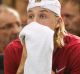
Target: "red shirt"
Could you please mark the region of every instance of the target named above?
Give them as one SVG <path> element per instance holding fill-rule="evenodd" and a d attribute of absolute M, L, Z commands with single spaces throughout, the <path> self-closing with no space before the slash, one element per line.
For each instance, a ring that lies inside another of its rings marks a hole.
<path fill-rule="evenodd" d="M 15 39 L 17 40 L 12 41 L 6 48 L 4 52 L 4 74 L 16 74 L 20 61 L 22 53 L 22 46 L 19 40 L 20 39 Z"/>
<path fill-rule="evenodd" d="M 58 49 L 54 52 L 53 57 L 53 63 L 52 68 L 56 73 L 57 74 L 80 74 L 80 38 L 76 36 L 70 34 L 64 38 L 65 43 L 66 43 L 64 47 L 60 49 Z"/>
<path fill-rule="evenodd" d="M 80 38 L 70 34 L 64 38 L 64 40 L 66 44 L 63 48 L 55 50 L 57 51 L 55 53 L 54 51 L 53 59 L 53 63 L 52 67 L 54 67 L 52 69 L 58 73 L 56 74 L 80 74 Z M 18 39 L 14 41 L 9 44 L 6 48 L 4 54 L 4 74 L 16 74 L 20 61 L 22 53 L 22 46 L 19 40 Z"/>

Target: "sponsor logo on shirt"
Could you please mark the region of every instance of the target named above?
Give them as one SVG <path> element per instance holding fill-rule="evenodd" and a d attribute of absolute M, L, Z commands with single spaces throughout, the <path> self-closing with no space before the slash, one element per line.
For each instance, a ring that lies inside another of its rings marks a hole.
<path fill-rule="evenodd" d="M 65 66 L 59 69 L 56 69 L 56 73 L 58 73 L 64 70 L 66 67 Z"/>

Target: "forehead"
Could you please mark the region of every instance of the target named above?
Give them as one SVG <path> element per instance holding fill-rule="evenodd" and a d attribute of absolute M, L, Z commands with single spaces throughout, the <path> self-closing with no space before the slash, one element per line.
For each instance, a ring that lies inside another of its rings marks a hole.
<path fill-rule="evenodd" d="M 6 20 L 10 19 L 8 20 L 15 18 L 13 19 L 17 19 L 20 20 L 19 16 L 15 13 L 18 13 L 14 10 L 8 8 L 2 5 L 1 7 L 0 5 L 0 21 L 2 19 L 3 21 L 3 19 L 5 20 L 8 19 Z M 15 12 L 14 13 L 14 11 L 15 11 Z"/>
<path fill-rule="evenodd" d="M 1 14 L 0 15 L 0 25 L 7 24 L 8 23 L 12 23 L 19 22 L 19 21 L 16 16 L 13 15 L 9 13 L 3 13 Z"/>
<path fill-rule="evenodd" d="M 62 13 L 64 13 L 75 14 L 79 13 L 79 6 L 74 4 L 70 2 L 67 2 L 62 8 Z"/>

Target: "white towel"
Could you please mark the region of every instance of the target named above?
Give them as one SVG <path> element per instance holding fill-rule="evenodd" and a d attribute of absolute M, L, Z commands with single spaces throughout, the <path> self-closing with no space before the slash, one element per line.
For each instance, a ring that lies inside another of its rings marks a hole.
<path fill-rule="evenodd" d="M 24 74 L 51 74 L 52 66 L 52 55 L 54 47 L 53 40 L 54 31 L 49 28 L 50 27 L 44 26 L 35 22 L 33 22 L 29 24 L 23 28 L 19 35 L 19 37 L 21 41 L 21 42 L 25 42 L 27 50 L 27 57 L 24 68 Z"/>

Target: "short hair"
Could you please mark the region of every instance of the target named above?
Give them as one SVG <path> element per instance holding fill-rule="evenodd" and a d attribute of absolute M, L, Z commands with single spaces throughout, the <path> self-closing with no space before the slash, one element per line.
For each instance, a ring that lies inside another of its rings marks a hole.
<path fill-rule="evenodd" d="M 5 13 L 8 13 L 14 16 L 19 20 L 20 20 L 20 16 L 18 12 L 19 11 L 17 11 L 14 9 L 10 7 L 3 5 L 2 4 L 2 8 L 3 8 Z"/>
<path fill-rule="evenodd" d="M 6 7 L 7 11 L 11 13 L 18 18 L 20 18 L 20 16 L 18 12 L 14 9 L 9 7 Z"/>
<path fill-rule="evenodd" d="M 80 13 L 80 0 L 69 0 L 66 2 L 71 2 L 73 4 L 78 6 L 79 10 Z"/>
<path fill-rule="evenodd" d="M 80 0 L 60 0 L 62 5 L 62 7 L 69 2 L 71 2 L 71 4 L 77 5 L 79 8 L 79 13 L 80 11 Z"/>
<path fill-rule="evenodd" d="M 80 5 L 80 0 L 67 0 L 69 1 L 76 4 Z"/>

